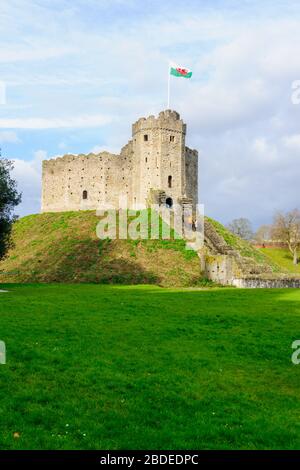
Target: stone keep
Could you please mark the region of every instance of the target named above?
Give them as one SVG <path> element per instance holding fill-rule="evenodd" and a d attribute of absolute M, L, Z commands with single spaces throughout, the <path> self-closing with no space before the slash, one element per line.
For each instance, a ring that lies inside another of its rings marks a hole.
<path fill-rule="evenodd" d="M 141 205 L 148 206 L 152 203 L 165 204 L 171 208 L 174 204 L 192 203 L 194 208 L 198 201 L 198 152 L 185 146 L 186 126 L 176 111 L 166 110 L 159 113 L 158 118 L 151 116 L 147 118 L 140 118 L 132 127 L 132 139 L 122 149 L 119 155 L 106 152 L 75 155 L 68 154 L 59 158 L 43 161 L 42 192 L 42 212 L 49 212 L 91 210 L 100 209 L 108 205 L 118 208 L 120 197 L 127 197 L 128 208 L 137 208 Z"/>

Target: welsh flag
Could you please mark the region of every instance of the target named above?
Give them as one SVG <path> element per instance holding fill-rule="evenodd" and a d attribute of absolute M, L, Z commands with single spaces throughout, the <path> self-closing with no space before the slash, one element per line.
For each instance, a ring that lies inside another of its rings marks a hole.
<path fill-rule="evenodd" d="M 170 64 L 170 75 L 172 75 L 178 77 L 191 78 L 192 74 L 192 72 L 188 69 L 185 67 L 178 66 L 174 64 Z"/>

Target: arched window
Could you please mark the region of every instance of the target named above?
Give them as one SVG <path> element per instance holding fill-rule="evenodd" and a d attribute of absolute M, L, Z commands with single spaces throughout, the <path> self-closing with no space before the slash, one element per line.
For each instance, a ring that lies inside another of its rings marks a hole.
<path fill-rule="evenodd" d="M 166 204 L 167 208 L 171 209 L 173 205 L 173 201 L 171 197 L 167 197 L 169 198 L 166 198 Z"/>
<path fill-rule="evenodd" d="M 168 176 L 168 187 L 171 188 L 172 186 L 172 176 L 170 176 L 172 175 Z"/>
<path fill-rule="evenodd" d="M 83 200 L 86 200 L 88 197 L 88 192 L 85 190 L 84 189 L 82 196 Z"/>

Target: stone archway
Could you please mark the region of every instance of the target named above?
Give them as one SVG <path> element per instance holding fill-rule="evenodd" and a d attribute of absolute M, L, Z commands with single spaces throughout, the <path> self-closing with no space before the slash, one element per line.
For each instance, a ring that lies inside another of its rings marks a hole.
<path fill-rule="evenodd" d="M 173 206 L 173 199 L 171 197 L 167 197 L 166 200 L 166 204 L 167 208 L 171 209 Z"/>

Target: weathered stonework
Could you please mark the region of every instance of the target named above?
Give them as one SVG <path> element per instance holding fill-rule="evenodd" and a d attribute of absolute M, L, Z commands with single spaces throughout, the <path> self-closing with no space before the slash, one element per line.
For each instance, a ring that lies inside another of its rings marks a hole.
<path fill-rule="evenodd" d="M 270 266 L 256 262 L 253 258 L 243 256 L 237 251 L 227 244 L 223 237 L 219 234 L 211 223 L 206 220 L 204 225 L 205 245 L 203 249 L 199 254 L 201 261 L 202 271 L 207 278 L 219 284 L 245 288 L 300 288 L 300 277 L 293 274 L 273 272 Z"/>
<path fill-rule="evenodd" d="M 126 196 L 130 208 L 138 207 L 139 204 L 146 205 L 153 199 L 153 195 L 167 203 L 177 204 L 186 199 L 192 200 L 195 206 L 198 200 L 198 152 L 185 147 L 186 126 L 175 111 L 167 110 L 161 112 L 157 118 L 153 116 L 139 119 L 132 127 L 132 139 L 122 149 L 119 155 L 103 152 L 96 154 L 66 155 L 60 158 L 43 161 L 42 197 L 42 212 L 50 212 L 88 210 L 98 209 L 108 204 L 118 208 L 120 196 Z"/>
<path fill-rule="evenodd" d="M 233 279 L 232 285 L 241 288 L 296 288 L 300 288 L 300 278 L 292 277 L 283 277 L 275 279 L 255 278 L 245 278 Z"/>

